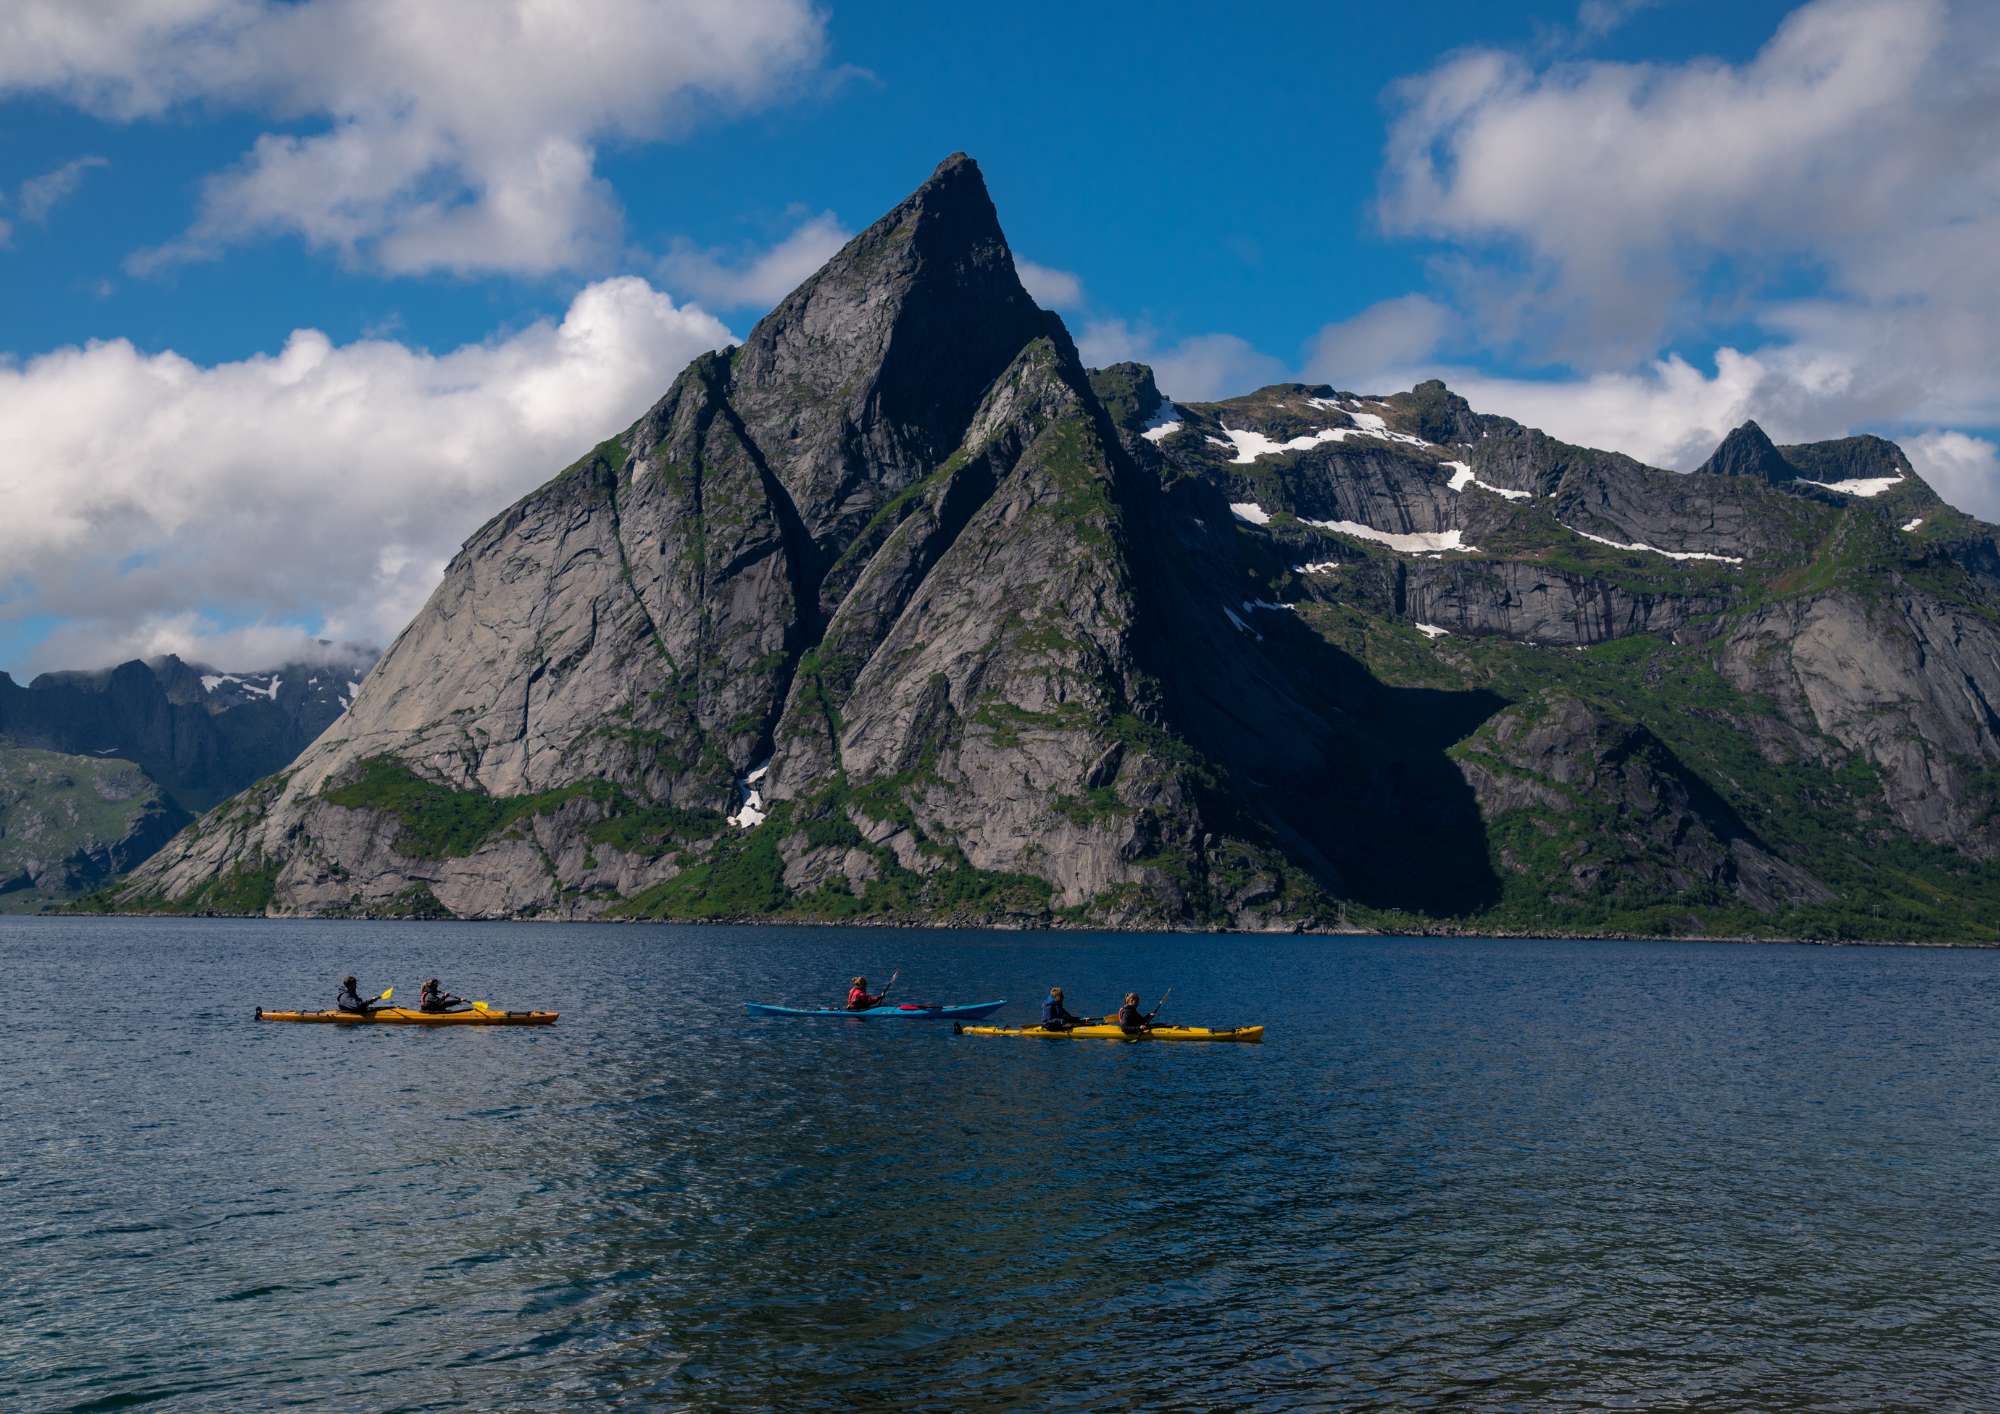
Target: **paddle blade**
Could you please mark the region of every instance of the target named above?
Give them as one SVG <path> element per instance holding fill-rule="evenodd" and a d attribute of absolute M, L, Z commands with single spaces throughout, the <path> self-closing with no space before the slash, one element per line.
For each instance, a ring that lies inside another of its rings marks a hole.
<path fill-rule="evenodd" d="M 394 989 L 393 984 L 380 994 L 380 1000 L 385 1001 L 389 1000 L 393 997 Z"/>
<path fill-rule="evenodd" d="M 476 1000 L 469 1003 L 476 1012 L 485 1013 L 490 1010 L 489 1004 L 485 1001 Z"/>

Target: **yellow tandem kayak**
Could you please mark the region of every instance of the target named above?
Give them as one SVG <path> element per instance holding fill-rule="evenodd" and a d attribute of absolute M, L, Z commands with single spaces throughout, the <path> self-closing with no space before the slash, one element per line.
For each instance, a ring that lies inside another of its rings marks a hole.
<path fill-rule="evenodd" d="M 1115 1025 L 1094 1024 L 1076 1026 L 1066 1030 L 1045 1030 L 1038 1026 L 1014 1027 L 1002 1026 L 954 1025 L 954 1034 L 1022 1037 L 1108 1039 L 1126 1041 L 1183 1041 L 1261 1043 L 1264 1029 L 1262 1025 L 1225 1028 L 1159 1025 L 1137 1033 L 1129 1033 Z"/>
<path fill-rule="evenodd" d="M 557 1020 L 559 1013 L 552 1011 L 527 1011 L 469 1010 L 435 1013 L 396 1007 L 383 1007 L 364 1015 L 334 1010 L 298 1011 L 256 1009 L 256 1019 L 269 1021 L 344 1024 L 398 1024 L 428 1026 L 461 1025 L 551 1025 Z"/>

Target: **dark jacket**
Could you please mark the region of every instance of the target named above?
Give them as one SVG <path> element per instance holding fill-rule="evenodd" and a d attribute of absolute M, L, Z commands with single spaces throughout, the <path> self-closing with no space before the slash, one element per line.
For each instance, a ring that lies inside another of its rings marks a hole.
<path fill-rule="evenodd" d="M 342 987 L 335 1005 L 335 1010 L 354 1012 L 367 1012 L 373 1003 L 359 997 L 356 988 Z"/>
<path fill-rule="evenodd" d="M 1083 1024 L 1083 1018 L 1074 1015 L 1069 1012 L 1063 1002 L 1052 997 L 1044 1001 L 1042 1023 L 1045 1027 L 1056 1025 L 1076 1025 Z"/>

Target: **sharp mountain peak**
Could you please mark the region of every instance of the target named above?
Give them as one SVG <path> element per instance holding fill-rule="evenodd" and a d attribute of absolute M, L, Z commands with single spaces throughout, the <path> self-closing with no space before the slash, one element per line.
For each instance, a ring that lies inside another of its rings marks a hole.
<path fill-rule="evenodd" d="M 1062 322 L 1026 295 L 978 165 L 956 153 L 761 319 L 741 347 L 697 360 L 645 417 L 476 534 L 342 718 L 294 764 L 185 832 L 116 894 L 115 906 L 184 909 L 249 897 L 277 912 L 541 917 L 788 918 L 1282 928 L 1335 926 L 1347 908 L 1379 925 L 1824 934 L 1858 918 L 1984 928 L 2000 893 L 1963 862 L 2000 859 L 2000 666 L 2000 550 L 1991 530 L 1939 503 L 1892 445 L 1864 437 L 1778 449 L 1753 421 L 1729 433 L 1698 475 L 1678 475 L 1477 412 L 1441 382 L 1368 397 L 1307 383 L 1170 406 L 1143 364 L 1084 371 Z"/>

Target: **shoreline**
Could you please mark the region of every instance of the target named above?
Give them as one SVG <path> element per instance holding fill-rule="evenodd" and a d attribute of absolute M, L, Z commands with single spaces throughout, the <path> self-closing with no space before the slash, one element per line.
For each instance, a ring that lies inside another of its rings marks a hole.
<path fill-rule="evenodd" d="M 1146 936 L 1305 937 L 1329 939 L 1437 939 L 1471 941 L 1551 941 L 1691 943 L 1895 948 L 1937 950 L 2000 950 L 2000 939 L 1945 940 L 1704 934 L 1659 934 L 1607 931 L 1438 928 L 1392 929 L 1353 926 L 1243 929 L 1225 927 L 1135 928 L 1048 923 L 846 920 L 747 917 L 722 919 L 493 917 L 487 918 L 440 918 L 409 914 L 336 915 L 53 910 L 0 916 L 55 919 L 66 918 L 183 919 L 346 923 L 421 922 L 444 924 L 528 924 L 532 925 L 609 924 L 624 926 L 820 928 L 852 928 L 1007 933 L 1065 933 Z"/>

